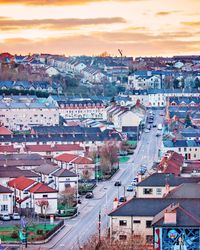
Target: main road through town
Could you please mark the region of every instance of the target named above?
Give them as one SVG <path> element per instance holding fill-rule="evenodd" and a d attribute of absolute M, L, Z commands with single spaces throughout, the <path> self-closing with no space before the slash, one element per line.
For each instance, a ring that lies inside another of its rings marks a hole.
<path fill-rule="evenodd" d="M 73 219 L 65 220 L 65 227 L 49 242 L 40 246 L 29 246 L 28 249 L 36 249 L 69 250 L 77 250 L 90 238 L 94 235 L 98 235 L 98 229 L 99 213 L 101 213 L 101 235 L 105 234 L 109 224 L 109 219 L 107 214 L 113 210 L 113 201 L 115 197 L 125 196 L 129 199 L 133 197 L 133 192 L 127 192 L 126 189 L 136 175 L 140 166 L 145 164 L 150 172 L 153 162 L 158 161 L 158 151 L 161 145 L 161 136 L 156 138 L 157 128 L 151 128 L 150 133 L 143 133 L 140 139 L 137 147 L 134 153 L 130 158 L 128 162 L 124 164 L 120 164 L 120 169 L 110 181 L 100 182 L 98 184 L 94 191 L 94 199 L 82 199 L 82 203 L 79 208 L 80 214 Z M 154 123 L 158 124 L 163 122 L 163 117 L 159 115 L 160 111 L 154 111 L 155 114 Z M 121 180 L 122 185 L 119 187 L 114 186 L 115 181 Z"/>

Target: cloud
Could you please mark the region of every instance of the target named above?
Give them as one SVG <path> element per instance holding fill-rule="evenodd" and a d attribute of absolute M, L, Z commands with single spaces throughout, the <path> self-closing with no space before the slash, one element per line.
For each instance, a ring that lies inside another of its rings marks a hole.
<path fill-rule="evenodd" d="M 26 54 L 30 52 L 33 53 L 50 53 L 55 54 L 78 55 L 85 54 L 90 55 L 99 54 L 103 51 L 107 51 L 112 54 L 117 54 L 118 48 L 123 48 L 124 54 L 127 55 L 139 56 L 140 55 L 144 56 L 153 55 L 165 55 L 197 53 L 199 52 L 200 39 L 196 40 L 186 41 L 182 36 L 185 34 L 180 34 L 179 40 L 171 39 L 171 37 L 164 36 L 167 34 L 162 34 L 157 36 L 150 33 L 143 34 L 137 33 L 131 33 L 127 35 L 123 39 L 123 32 L 114 33 L 104 32 L 98 33 L 96 32 L 89 35 L 77 35 L 65 36 L 57 38 L 55 37 L 51 37 L 47 39 L 35 40 L 23 39 L 19 38 L 13 39 L 7 39 L 3 42 L 0 45 L 2 51 L 7 51 L 13 53 L 19 53 Z M 173 34 L 175 37 L 176 33 Z"/>
<path fill-rule="evenodd" d="M 200 25 L 200 21 L 190 21 L 188 22 L 182 22 L 182 24 L 186 26 L 199 27 Z"/>
<path fill-rule="evenodd" d="M 170 14 L 174 12 L 166 11 L 160 11 L 162 12 L 157 12 L 156 15 L 159 16 L 165 16 Z"/>
<path fill-rule="evenodd" d="M 113 0 L 58 0 L 60 1 L 56 0 L 18 0 L 16 3 L 16 0 L 0 0 L 0 4 L 13 4 L 30 5 L 57 5 L 55 6 L 64 5 L 82 5 L 90 3 L 104 1 L 104 2 L 111 1 L 115 1 Z M 114 0 L 119 2 L 132 1 L 145 1 L 143 0 Z"/>
<path fill-rule="evenodd" d="M 86 25 L 94 25 L 107 24 L 122 23 L 126 23 L 126 19 L 119 17 L 112 17 L 110 18 L 96 18 L 80 19 L 74 18 L 54 19 L 42 19 L 22 20 L 8 19 L 0 18 L 0 30 L 6 30 L 27 29 L 34 29 L 32 28 L 41 29 L 58 30 L 65 29 L 69 29 L 69 28 L 81 26 Z"/>

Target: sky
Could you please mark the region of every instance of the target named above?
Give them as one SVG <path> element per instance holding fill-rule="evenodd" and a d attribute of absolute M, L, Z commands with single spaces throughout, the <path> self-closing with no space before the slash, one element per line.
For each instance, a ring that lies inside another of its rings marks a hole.
<path fill-rule="evenodd" d="M 0 52 L 9 52 L 13 54 L 44 53 L 71 55 L 98 55 L 105 51 L 114 56 L 118 54 L 118 49 L 122 50 L 124 56 L 163 56 L 195 54 L 200 54 L 200 0 L 62 0 L 58 1 L 54 0 L 0 0 Z"/>

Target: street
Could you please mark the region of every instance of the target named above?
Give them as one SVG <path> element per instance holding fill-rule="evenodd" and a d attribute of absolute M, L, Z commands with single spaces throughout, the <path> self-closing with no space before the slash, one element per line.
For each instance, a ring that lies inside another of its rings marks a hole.
<path fill-rule="evenodd" d="M 49 249 L 63 249 L 64 246 L 66 250 L 67 249 L 72 249 L 77 250 L 84 243 L 93 235 L 98 233 L 98 219 L 99 211 L 101 211 L 101 225 L 102 233 L 104 233 L 109 223 L 107 214 L 112 210 L 113 206 L 113 202 L 114 198 L 119 196 L 124 196 L 124 186 L 125 188 L 125 193 L 128 199 L 132 198 L 134 192 L 126 192 L 126 187 L 130 184 L 132 179 L 136 176 L 137 171 L 142 164 L 146 165 L 149 171 L 154 161 L 158 161 L 158 150 L 161 144 L 161 136 L 156 138 L 157 128 L 152 128 L 149 133 L 143 133 L 140 141 L 135 151 L 134 155 L 131 155 L 129 162 L 125 164 L 120 164 L 120 169 L 117 174 L 113 177 L 111 181 L 104 182 L 100 182 L 97 187 L 94 191 L 94 198 L 90 200 L 84 200 L 80 207 L 80 215 L 74 219 L 65 221 L 67 227 L 62 230 L 70 229 L 67 234 L 63 236 L 63 238 L 56 242 L 54 246 Z M 155 115 L 155 120 L 153 121 L 157 124 L 162 123 L 163 117 L 159 116 L 160 111 L 154 111 Z M 118 187 L 114 187 L 114 182 L 118 180 L 122 181 L 122 186 Z"/>
<path fill-rule="evenodd" d="M 120 164 L 120 168 L 119 170 L 110 181 L 100 182 L 98 184 L 94 191 L 94 199 L 87 199 L 83 198 L 82 203 L 79 207 L 80 214 L 76 217 L 65 221 L 65 227 L 47 243 L 39 246 L 28 246 L 28 249 L 37 249 L 44 250 L 48 249 L 59 250 L 78 250 L 93 235 L 98 235 L 98 227 L 99 213 L 101 213 L 101 235 L 105 234 L 109 224 L 109 219 L 107 215 L 113 208 L 113 202 L 114 198 L 126 195 L 127 199 L 131 199 L 135 192 L 127 192 L 126 189 L 136 175 L 139 168 L 144 163 L 147 167 L 147 172 L 149 172 L 152 166 L 153 162 L 158 161 L 158 150 L 161 144 L 162 136 L 158 137 L 156 136 L 157 128 L 151 128 L 150 133 L 143 133 L 134 154 L 130 156 L 128 163 Z M 154 111 L 155 114 L 154 123 L 158 124 L 163 122 L 163 117 L 159 116 L 160 111 Z M 123 184 L 119 187 L 114 186 L 114 182 L 118 180 Z"/>

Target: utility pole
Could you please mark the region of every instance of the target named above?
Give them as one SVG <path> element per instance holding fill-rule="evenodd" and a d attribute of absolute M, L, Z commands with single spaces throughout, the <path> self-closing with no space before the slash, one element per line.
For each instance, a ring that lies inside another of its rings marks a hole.
<path fill-rule="evenodd" d="M 98 237 L 99 237 L 98 242 L 98 246 L 100 246 L 101 242 L 101 210 L 99 210 L 99 215 L 98 228 L 99 232 Z"/>
<path fill-rule="evenodd" d="M 121 57 L 121 82 L 120 82 L 122 85 L 122 59 L 123 53 L 121 49 L 118 49 L 118 51 Z"/>

